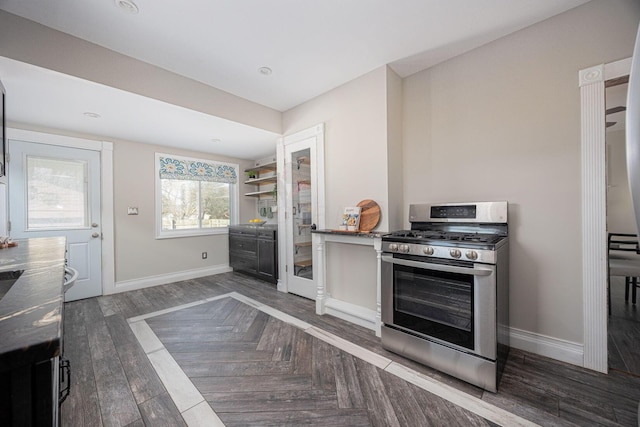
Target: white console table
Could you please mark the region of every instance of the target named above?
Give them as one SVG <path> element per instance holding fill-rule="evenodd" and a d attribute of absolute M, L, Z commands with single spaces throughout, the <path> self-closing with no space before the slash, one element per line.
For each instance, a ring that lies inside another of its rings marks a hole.
<path fill-rule="evenodd" d="M 343 232 L 331 230 L 313 230 L 312 235 L 313 246 L 317 251 L 317 282 L 316 313 L 320 315 L 328 314 L 373 330 L 379 337 L 381 332 L 381 264 L 382 242 L 381 235 L 377 233 L 363 233 Z M 376 311 L 358 305 L 332 298 L 327 292 L 326 279 L 326 251 L 325 242 L 370 246 L 375 250 L 377 267 L 376 292 Z"/>

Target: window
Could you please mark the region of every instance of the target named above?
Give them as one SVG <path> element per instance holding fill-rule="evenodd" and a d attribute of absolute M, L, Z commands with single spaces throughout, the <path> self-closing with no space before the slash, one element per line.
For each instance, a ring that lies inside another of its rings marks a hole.
<path fill-rule="evenodd" d="M 26 159 L 27 171 L 27 230 L 36 230 L 84 228 L 89 227 L 88 184 L 88 171 L 87 162 L 82 160 L 71 160 L 41 157 L 28 155 Z"/>
<path fill-rule="evenodd" d="M 222 233 L 226 232 L 229 225 L 237 222 L 237 202 L 238 198 L 237 179 L 238 165 L 182 157 L 156 153 L 156 180 L 157 238 L 163 238 Z"/>

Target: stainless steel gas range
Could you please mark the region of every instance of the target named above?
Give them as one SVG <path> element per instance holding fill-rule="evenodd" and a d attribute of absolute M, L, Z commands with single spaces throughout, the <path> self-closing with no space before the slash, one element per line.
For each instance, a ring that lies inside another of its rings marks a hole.
<path fill-rule="evenodd" d="M 509 261 L 507 216 L 507 201 L 471 203 L 410 205 L 410 217 L 411 229 L 394 232 L 382 237 L 382 345 L 387 349 L 432 367 L 495 393 L 509 349 L 508 269 Z"/>

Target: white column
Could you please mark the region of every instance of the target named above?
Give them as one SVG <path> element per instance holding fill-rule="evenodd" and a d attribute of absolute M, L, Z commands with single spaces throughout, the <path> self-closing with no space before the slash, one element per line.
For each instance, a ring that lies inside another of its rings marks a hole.
<path fill-rule="evenodd" d="M 376 304 L 376 309 L 375 328 L 376 336 L 381 337 L 381 327 L 382 323 L 381 318 L 381 283 L 382 241 L 381 237 L 375 237 L 374 240 L 374 248 L 376 252 L 377 264 L 377 271 Z"/>
<path fill-rule="evenodd" d="M 326 272 L 325 268 L 326 264 L 325 252 L 324 248 L 325 244 L 325 240 L 324 235 L 316 233 L 312 233 L 312 239 L 317 251 L 317 266 L 314 266 L 317 282 L 316 311 L 316 313 L 320 315 L 325 314 L 325 305 L 327 298 L 325 278 L 326 276 Z"/>
<path fill-rule="evenodd" d="M 607 254 L 605 158 L 605 110 L 604 65 L 600 65 L 580 71 L 581 121 L 582 144 L 581 149 L 582 177 L 582 277 L 583 289 L 584 367 L 606 373 L 607 369 L 607 288 Z"/>

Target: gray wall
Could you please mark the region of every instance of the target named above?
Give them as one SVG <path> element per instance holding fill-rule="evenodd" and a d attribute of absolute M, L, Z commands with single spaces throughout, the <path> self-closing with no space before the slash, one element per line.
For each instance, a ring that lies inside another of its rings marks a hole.
<path fill-rule="evenodd" d="M 510 204 L 511 267 L 510 278 L 512 327 L 577 343 L 583 343 L 582 313 L 581 238 L 580 103 L 577 71 L 597 64 L 615 61 L 631 55 L 640 15 L 640 2 L 628 0 L 596 0 L 404 79 L 404 204 L 427 201 L 507 200 Z"/>
<path fill-rule="evenodd" d="M 388 98 L 387 85 L 388 79 L 394 82 L 393 76 L 389 77 L 390 70 L 385 66 L 376 69 L 358 78 L 285 112 L 283 116 L 284 134 L 292 134 L 320 123 L 325 123 L 325 168 L 326 228 L 333 229 L 339 225 L 344 207 L 354 206 L 363 199 L 372 199 L 380 205 L 382 215 L 377 230 L 388 231 L 395 221 L 390 216 L 389 196 L 387 140 L 388 136 L 387 109 Z M 326 248 L 327 264 L 326 281 L 329 294 L 335 298 L 374 310 L 376 306 L 376 260 L 373 248 L 331 243 Z M 397 81 L 394 93 L 399 96 L 401 91 Z M 402 193 L 398 187 L 394 194 Z"/>
<path fill-rule="evenodd" d="M 249 161 L 164 147 L 125 141 L 114 141 L 114 205 L 116 282 L 120 282 L 216 266 L 228 265 L 228 234 L 205 236 L 159 239 L 155 239 L 155 152 L 198 158 L 216 160 L 240 165 L 239 181 L 245 177 L 242 171 L 253 164 Z M 240 181 L 239 202 L 242 222 L 248 222 L 255 210 L 255 199 L 242 196 L 248 191 Z M 139 214 L 135 216 L 126 215 L 128 206 L 139 207 Z M 208 253 L 207 259 L 203 260 L 201 256 L 202 251 Z"/>

